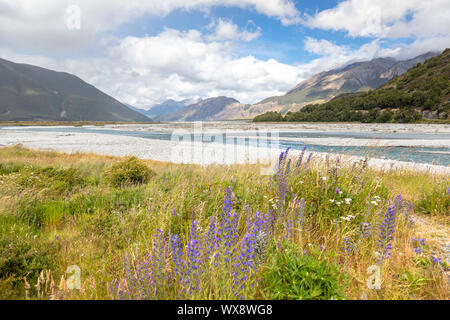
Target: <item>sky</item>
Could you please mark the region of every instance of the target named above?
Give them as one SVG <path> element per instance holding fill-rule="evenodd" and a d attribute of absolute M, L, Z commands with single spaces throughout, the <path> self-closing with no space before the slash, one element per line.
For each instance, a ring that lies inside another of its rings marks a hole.
<path fill-rule="evenodd" d="M 354 62 L 368 60 L 378 57 L 411 58 L 429 51 L 441 51 L 450 46 L 450 1 L 446 0 L 315 0 L 125 0 L 0 0 L 0 57 L 15 62 L 32 64 L 58 71 L 72 73 L 122 102 L 144 109 L 168 99 L 176 100 L 222 96 L 234 97 L 243 103 L 255 103 L 270 96 L 281 95 L 294 86 L 314 74 Z"/>

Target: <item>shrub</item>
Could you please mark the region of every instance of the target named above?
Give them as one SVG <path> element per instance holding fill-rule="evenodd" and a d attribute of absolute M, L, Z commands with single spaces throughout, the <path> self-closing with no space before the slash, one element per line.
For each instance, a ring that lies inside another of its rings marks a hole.
<path fill-rule="evenodd" d="M 147 183 L 150 179 L 155 173 L 147 167 L 145 163 L 135 157 L 130 157 L 111 166 L 104 171 L 103 176 L 104 181 L 108 184 L 114 187 L 121 187 L 131 185 L 136 185 L 143 184 Z"/>
<path fill-rule="evenodd" d="M 6 163 L 0 163 L 0 175 L 6 175 L 12 173 L 19 172 L 25 165 L 20 163 L 12 162 L 8 162 Z"/>
<path fill-rule="evenodd" d="M 346 298 L 341 291 L 340 280 L 344 280 L 344 276 L 340 274 L 337 264 L 328 264 L 324 261 L 320 261 L 313 256 L 302 254 L 291 245 L 281 245 L 279 249 L 275 249 L 270 256 L 272 257 L 268 268 L 263 275 L 263 293 L 267 299 L 325 300 Z"/>
<path fill-rule="evenodd" d="M 32 186 L 37 189 L 48 189 L 51 193 L 62 194 L 66 194 L 72 191 L 76 187 L 83 187 L 85 184 L 85 179 L 78 170 L 73 168 L 63 169 L 51 167 L 38 168 L 27 166 L 17 172 L 14 178 L 21 191 Z"/>
<path fill-rule="evenodd" d="M 13 284 L 23 283 L 23 277 L 27 277 L 28 280 L 35 282 L 41 271 L 50 267 L 54 250 L 54 245 L 49 245 L 49 243 L 44 243 L 40 242 L 30 233 L 19 233 L 17 234 L 12 233 L 6 234 L 2 234 L 0 237 L 0 279 L 5 279 L 10 278 Z"/>

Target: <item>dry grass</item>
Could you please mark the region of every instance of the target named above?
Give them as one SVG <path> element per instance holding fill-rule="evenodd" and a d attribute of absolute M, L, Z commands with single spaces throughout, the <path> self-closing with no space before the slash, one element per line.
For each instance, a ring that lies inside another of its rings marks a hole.
<path fill-rule="evenodd" d="M 187 236 L 191 220 L 196 219 L 205 231 L 210 216 L 220 217 L 226 188 L 230 186 L 235 194 L 233 207 L 243 214 L 245 206 L 267 212 L 277 195 L 277 189 L 270 186 L 269 177 L 261 176 L 256 165 L 211 166 L 181 165 L 146 160 L 142 161 L 158 175 L 145 185 L 116 189 L 103 184 L 102 172 L 122 158 L 76 153 L 71 155 L 47 151 L 35 151 L 16 146 L 0 149 L 0 164 L 8 163 L 21 164 L 36 168 L 53 167 L 63 169 L 75 168 L 85 183 L 60 189 L 59 194 L 50 188 L 41 189 L 38 184 L 20 185 L 20 171 L 0 176 L 0 241 L 13 241 L 23 252 L 14 253 L 21 259 L 35 251 L 39 253 L 40 264 L 29 262 L 17 270 L 25 273 L 31 288 L 27 293 L 21 274 L 0 274 L 0 299 L 25 299 L 27 294 L 32 299 L 112 299 L 107 285 L 114 279 L 123 278 L 123 256 L 133 252 L 138 260 L 145 252 L 151 252 L 153 236 L 158 228 Z M 347 299 L 359 299 L 364 292 L 369 299 L 449 299 L 449 293 L 446 272 L 448 265 L 433 264 L 430 255 L 441 255 L 442 245 L 449 242 L 448 206 L 432 216 L 413 210 L 416 223 L 413 228 L 408 228 L 408 221 L 400 216 L 397 222 L 391 259 L 381 265 L 382 290 L 369 290 L 366 285 L 368 267 L 375 264 L 376 236 L 380 219 L 377 208 L 373 209 L 368 217 L 364 216 L 366 202 L 376 195 L 387 201 L 400 193 L 413 204 L 424 200 L 424 192 L 432 192 L 434 184 L 449 178 L 426 173 L 366 170 L 361 171 L 360 178 L 365 181 L 363 189 L 351 181 L 355 176 L 355 169 L 342 166 L 339 186 L 353 198 L 351 206 L 336 206 L 329 201 L 334 195 L 332 182 L 321 178 L 330 175 L 329 171 L 333 165 L 313 162 L 307 172 L 288 178 L 288 187 L 292 193 L 287 202 L 285 218 L 278 220 L 274 237 L 275 242 L 285 237 L 287 219 L 297 214 L 292 205 L 297 198 L 304 197 L 308 206 L 304 232 L 296 230 L 292 243 L 301 251 L 305 250 L 321 260 L 337 262 L 342 273 L 348 274 L 348 284 L 343 287 Z M 355 253 L 349 256 L 341 254 L 342 237 L 350 237 L 356 243 L 358 239 L 359 222 L 370 222 L 373 227 L 371 238 L 360 242 Z M 59 286 L 61 277 L 67 278 L 66 270 L 69 265 L 78 265 L 82 273 L 81 290 L 65 290 Z M 41 294 L 33 289 L 43 272 L 51 272 L 56 289 Z M 42 206 L 47 215 L 40 225 L 22 218 L 31 211 L 37 210 Z M 421 255 L 415 254 L 410 237 L 423 237 L 428 240 Z M 356 214 L 355 222 L 344 222 L 339 229 L 331 221 L 347 214 Z M 221 289 L 228 284 L 211 275 L 208 286 Z M 209 288 L 209 295 L 199 295 L 194 298 L 228 298 Z M 248 292 L 247 298 L 261 298 L 261 293 L 257 289 Z M 4 245 L 2 257 L 14 255 Z M 176 295 L 168 293 L 164 299 L 176 299 Z M 242 223 L 240 238 L 245 231 L 245 222 Z M 177 214 L 176 219 L 171 215 L 174 208 Z M 315 250 L 320 244 L 325 250 Z M 380 203 L 383 214 L 386 208 Z M 0 258 L 0 273 L 3 262 Z"/>

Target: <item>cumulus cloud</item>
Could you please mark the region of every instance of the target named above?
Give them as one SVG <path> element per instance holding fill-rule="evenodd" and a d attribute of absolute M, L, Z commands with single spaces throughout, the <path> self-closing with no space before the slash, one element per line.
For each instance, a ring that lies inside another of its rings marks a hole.
<path fill-rule="evenodd" d="M 315 15 L 307 16 L 304 23 L 308 26 L 327 30 L 344 31 L 353 37 L 360 36 L 366 36 L 384 38 L 417 37 L 418 38 L 448 35 L 450 28 L 450 2 L 447 0 L 431 0 L 427 1 L 419 0 L 397 0 L 393 3 L 392 0 L 347 0 L 339 3 L 336 7 L 318 12 Z"/>
<path fill-rule="evenodd" d="M 124 102 L 141 107 L 147 107 L 170 98 L 179 99 L 224 95 L 234 97 L 244 103 L 253 103 L 273 95 L 281 95 L 312 74 L 338 67 L 353 61 L 366 60 L 381 56 L 392 56 L 406 58 L 432 50 L 440 50 L 450 45 L 448 1 L 435 0 L 431 1 L 401 0 L 392 5 L 391 1 L 344 0 L 334 8 L 301 18 L 292 0 L 164 0 L 126 0 L 77 0 L 69 1 L 80 8 L 81 28 L 69 29 L 67 25 L 70 14 L 66 11 L 68 2 L 56 0 L 13 0 L 0 0 L 0 56 L 13 61 L 29 63 L 59 71 L 73 73 L 107 93 Z M 119 38 L 113 33 L 120 25 L 145 15 L 164 16 L 176 10 L 208 10 L 215 6 L 231 6 L 253 10 L 261 14 L 277 19 L 283 24 L 304 24 L 309 27 L 346 32 L 352 37 L 367 36 L 375 39 L 354 50 L 325 39 L 305 38 L 304 49 L 320 57 L 304 63 L 288 64 L 272 59 L 264 60 L 248 54 L 238 54 L 237 41 L 249 42 L 261 36 L 263 30 L 250 22 L 244 27 L 235 25 L 232 20 L 222 19 L 214 20 L 208 29 L 180 31 L 168 28 L 156 35 L 141 37 L 130 36 Z M 383 39 L 413 36 L 412 44 L 386 47 Z"/>
<path fill-rule="evenodd" d="M 92 43 L 102 33 L 116 29 L 119 25 L 144 15 L 164 17 L 175 10 L 207 10 L 212 7 L 219 6 L 235 7 L 252 9 L 259 13 L 278 19 L 285 24 L 294 23 L 300 14 L 291 0 L 266 0 L 262 1 L 254 0 L 153 0 L 142 1 L 138 0 L 74 0 L 70 2 L 55 0 L 0 0 L 0 43 L 22 49 L 59 50 L 73 51 L 79 50 Z M 74 14 L 68 11 L 69 4 L 79 7 L 81 22 L 80 29 L 68 28 L 68 21 Z M 246 38 L 255 36 L 247 33 Z"/>
<path fill-rule="evenodd" d="M 182 31 L 167 29 L 157 35 L 145 37 L 126 37 L 114 46 L 105 48 L 105 52 L 99 58 L 56 59 L 34 55 L 19 55 L 10 50 L 0 49 L 0 55 L 7 59 L 35 64 L 52 69 L 73 73 L 107 93 L 122 101 L 142 107 L 161 102 L 168 98 L 181 99 L 193 97 L 209 97 L 221 95 L 232 96 L 245 103 L 253 103 L 272 95 L 280 95 L 303 79 L 302 72 L 298 67 L 281 63 L 273 59 L 261 60 L 252 56 L 234 57 L 226 42 L 205 40 L 206 36 L 197 30 Z"/>
<path fill-rule="evenodd" d="M 243 30 L 239 30 L 239 27 L 230 20 L 226 20 L 221 18 L 220 17 L 218 21 L 214 21 L 209 27 L 215 29 L 213 34 L 208 35 L 207 38 L 209 40 L 220 40 L 243 41 L 251 41 L 257 38 L 261 35 L 261 28 L 257 26 L 255 31 Z"/>

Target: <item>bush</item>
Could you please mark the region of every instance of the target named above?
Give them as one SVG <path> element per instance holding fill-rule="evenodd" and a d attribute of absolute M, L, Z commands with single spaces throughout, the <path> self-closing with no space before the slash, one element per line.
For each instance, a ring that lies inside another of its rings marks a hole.
<path fill-rule="evenodd" d="M 39 168 L 27 166 L 25 167 L 15 174 L 14 179 L 19 187 L 19 190 L 24 190 L 32 186 L 37 189 L 48 189 L 52 193 L 60 195 L 69 193 L 77 187 L 82 187 L 86 184 L 85 179 L 78 170 L 73 168 L 63 169 L 51 167 Z"/>
<path fill-rule="evenodd" d="M 131 157 L 126 159 L 111 166 L 104 171 L 103 176 L 104 181 L 108 184 L 114 187 L 122 187 L 132 185 L 138 185 L 147 183 L 150 179 L 155 173 L 147 167 L 145 163 L 135 157 Z"/>
<path fill-rule="evenodd" d="M 345 298 L 341 290 L 340 280 L 344 280 L 339 271 L 338 266 L 321 261 L 310 255 L 303 255 L 291 245 L 282 245 L 271 254 L 271 260 L 268 269 L 263 275 L 263 290 L 266 299 L 276 299 L 315 300 L 321 300 L 340 299 Z"/>
<path fill-rule="evenodd" d="M 23 277 L 27 277 L 28 281 L 35 281 L 42 270 L 49 269 L 52 261 L 54 261 L 55 243 L 44 243 L 39 241 L 33 233 L 28 230 L 25 231 L 16 226 L 13 230 L 1 230 L 0 237 L 0 279 L 9 279 L 14 284 L 23 284 Z"/>
<path fill-rule="evenodd" d="M 20 163 L 12 162 L 9 162 L 5 163 L 0 163 L 0 175 L 7 175 L 11 173 L 15 173 L 20 171 L 20 170 L 24 168 L 25 165 Z"/>

